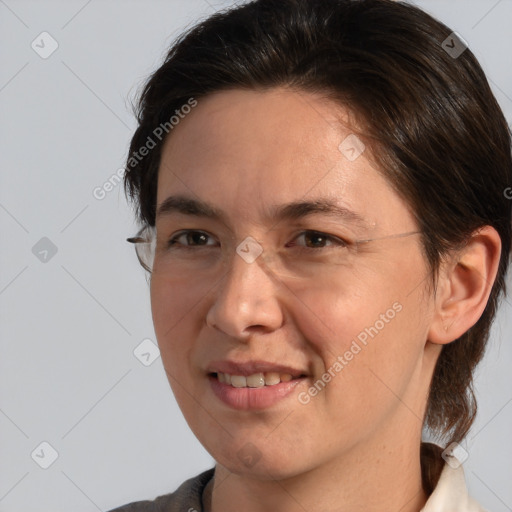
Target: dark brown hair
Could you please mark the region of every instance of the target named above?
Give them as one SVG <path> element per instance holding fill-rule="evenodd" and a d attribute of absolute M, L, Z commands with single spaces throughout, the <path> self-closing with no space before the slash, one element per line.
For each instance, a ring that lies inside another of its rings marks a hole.
<path fill-rule="evenodd" d="M 510 131 L 480 66 L 469 48 L 465 49 L 450 29 L 415 6 L 389 0 L 256 0 L 227 11 L 216 13 L 182 35 L 170 49 L 164 63 L 150 78 L 142 92 L 137 111 L 139 125 L 132 139 L 125 177 L 126 191 L 135 204 L 139 221 L 154 226 L 155 218 L 157 178 L 162 142 L 158 142 L 145 158 L 134 158 L 135 153 L 153 139 L 155 128 L 164 125 L 174 113 L 193 98 L 197 101 L 214 92 L 234 88 L 260 90 L 284 85 L 299 91 L 319 92 L 351 110 L 361 120 L 362 133 L 379 163 L 382 173 L 411 207 L 421 231 L 424 251 L 431 268 L 434 283 L 443 254 L 462 245 L 475 230 L 486 225 L 494 226 L 501 238 L 502 251 L 498 274 L 485 310 L 478 322 L 460 338 L 443 347 L 433 375 L 424 425 L 440 437 L 449 437 L 448 442 L 463 440 L 473 422 L 477 407 L 472 386 L 473 370 L 482 357 L 500 294 L 505 288 L 504 279 L 509 260 L 511 237 L 511 201 L 504 192 L 512 185 L 512 167 Z M 454 47 L 463 50 L 459 56 L 449 50 Z"/>

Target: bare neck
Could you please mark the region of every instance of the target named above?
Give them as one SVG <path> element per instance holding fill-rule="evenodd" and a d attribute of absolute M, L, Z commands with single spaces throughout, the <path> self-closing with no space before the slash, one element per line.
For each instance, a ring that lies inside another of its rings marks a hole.
<path fill-rule="evenodd" d="M 273 479 L 271 474 L 254 476 L 250 474 L 242 475 L 230 472 L 220 464 L 216 466 L 210 505 L 206 507 L 207 512 L 237 512 L 242 509 L 246 512 L 261 512 L 271 510 L 275 512 L 293 512 L 309 510 L 335 511 L 339 512 L 361 510 L 368 512 L 381 512 L 385 511 L 418 512 L 424 507 L 431 490 L 424 490 L 419 445 L 417 441 L 383 446 L 378 450 L 373 446 L 366 445 L 363 450 L 355 450 L 322 466 L 294 476 Z"/>

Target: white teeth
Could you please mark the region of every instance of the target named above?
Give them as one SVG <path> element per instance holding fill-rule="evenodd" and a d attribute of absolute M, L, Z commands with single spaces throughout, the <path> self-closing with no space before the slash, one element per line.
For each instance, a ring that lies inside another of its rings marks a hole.
<path fill-rule="evenodd" d="M 292 375 L 283 373 L 281 374 L 276 372 L 260 373 L 256 373 L 249 376 L 232 375 L 224 373 L 217 372 L 217 377 L 219 382 L 229 384 L 237 388 L 249 387 L 252 388 L 260 388 L 266 386 L 270 386 L 278 384 L 281 382 L 288 382 L 293 379 Z"/>
<path fill-rule="evenodd" d="M 261 387 L 265 386 L 265 379 L 263 373 L 257 373 L 246 377 L 247 385 L 248 387 L 255 388 Z"/>
<path fill-rule="evenodd" d="M 231 376 L 231 386 L 239 388 L 243 387 L 247 387 L 247 380 L 245 376 L 242 376 L 235 375 Z"/>

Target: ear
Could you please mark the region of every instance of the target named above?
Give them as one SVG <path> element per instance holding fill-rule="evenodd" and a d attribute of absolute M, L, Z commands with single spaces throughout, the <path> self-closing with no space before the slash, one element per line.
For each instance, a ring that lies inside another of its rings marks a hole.
<path fill-rule="evenodd" d="M 440 269 L 436 294 L 434 298 L 434 312 L 427 339 L 436 344 L 447 344 L 457 339 L 470 329 L 480 318 L 486 306 L 498 269 L 501 252 L 501 240 L 496 230 L 490 226 L 486 226 L 474 232 L 465 247 L 443 262 Z"/>

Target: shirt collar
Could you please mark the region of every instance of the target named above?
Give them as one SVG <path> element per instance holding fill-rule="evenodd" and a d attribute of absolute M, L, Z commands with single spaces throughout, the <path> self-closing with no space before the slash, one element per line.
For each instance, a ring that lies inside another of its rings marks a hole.
<path fill-rule="evenodd" d="M 444 465 L 437 484 L 421 512 L 487 512 L 474 499 L 469 496 L 466 484 L 464 472 L 462 464 L 453 455 Z"/>

